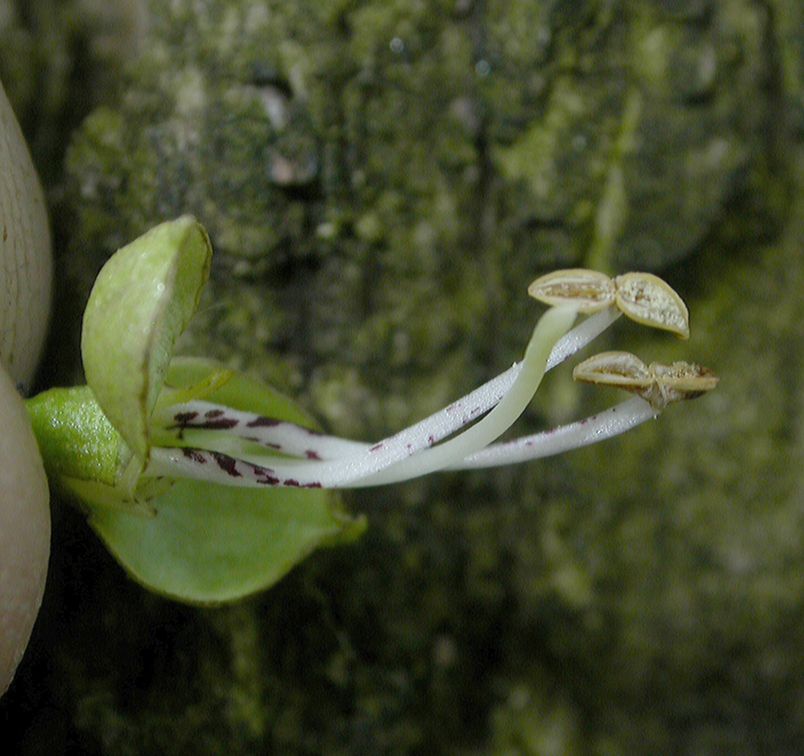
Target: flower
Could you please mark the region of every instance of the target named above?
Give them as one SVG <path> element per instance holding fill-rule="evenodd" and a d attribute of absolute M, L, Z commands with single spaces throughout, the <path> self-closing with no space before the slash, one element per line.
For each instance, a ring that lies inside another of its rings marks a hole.
<path fill-rule="evenodd" d="M 156 227 L 112 256 L 97 278 L 84 317 L 81 348 L 88 386 L 51 390 L 28 401 L 28 408 L 51 480 L 82 503 L 94 528 L 130 574 L 150 588 L 183 600 L 203 603 L 230 600 L 269 586 L 319 545 L 356 538 L 366 526 L 363 518 L 351 518 L 343 511 L 332 489 L 386 485 L 442 470 L 486 467 L 537 459 L 612 437 L 656 416 L 668 402 L 706 392 L 716 385 L 714 375 L 685 363 L 647 367 L 634 356 L 589 359 L 576 368 L 577 379 L 623 386 L 639 395 L 604 412 L 546 432 L 495 444 L 526 408 L 546 372 L 587 345 L 623 314 L 641 323 L 688 336 L 688 314 L 682 299 L 663 281 L 647 273 L 629 273 L 614 279 L 586 270 L 559 271 L 534 282 L 528 291 L 551 306 L 539 319 L 521 362 L 442 410 L 375 444 L 324 435 L 298 406 L 273 389 L 210 360 L 173 357 L 175 341 L 190 322 L 208 275 L 212 251 L 205 230 L 188 215 Z M 573 328 L 579 312 L 591 315 Z"/>

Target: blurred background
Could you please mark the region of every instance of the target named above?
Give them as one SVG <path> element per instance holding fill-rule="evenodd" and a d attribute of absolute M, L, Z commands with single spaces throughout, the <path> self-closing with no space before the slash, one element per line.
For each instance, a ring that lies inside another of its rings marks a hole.
<path fill-rule="evenodd" d="M 115 0 L 0 0 L 0 77 L 26 134 L 49 199 L 58 271 L 54 321 L 39 387 L 79 382 L 79 319 L 94 276 L 111 252 L 159 221 L 191 211 L 208 227 L 216 253 L 207 296 L 181 351 L 216 357 L 279 386 L 339 436 L 377 439 L 441 407 L 518 360 L 541 308 L 525 294 L 534 277 L 559 267 L 652 271 L 669 280 L 691 307 L 689 343 L 621 321 L 595 347 L 633 350 L 646 361 L 695 360 L 712 368 L 722 380 L 713 395 L 668 410 L 660 420 L 602 445 L 529 465 L 427 479 L 343 496 L 347 506 L 370 521 L 357 544 L 317 552 L 274 588 L 235 606 L 197 610 L 149 594 L 127 578 L 71 505 L 55 500 L 51 565 L 43 608 L 16 680 L 0 704 L 0 732 L 14 754 L 421 753 L 577 754 L 795 754 L 804 742 L 804 254 L 804 10 L 799 0 Z M 567 368 L 551 375 L 516 431 L 530 432 L 609 406 L 615 395 L 572 384 Z"/>

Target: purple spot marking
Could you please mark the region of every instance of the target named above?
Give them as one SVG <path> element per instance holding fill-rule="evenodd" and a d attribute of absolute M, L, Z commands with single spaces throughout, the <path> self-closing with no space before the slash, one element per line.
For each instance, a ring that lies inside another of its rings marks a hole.
<path fill-rule="evenodd" d="M 249 463 L 245 463 L 250 467 L 254 474 L 257 483 L 264 485 L 276 485 L 280 483 L 280 480 L 273 473 L 272 469 Z"/>
<path fill-rule="evenodd" d="M 290 487 L 300 487 L 300 482 L 294 479 L 287 479 L 285 480 L 284 481 L 284 485 Z"/>
<path fill-rule="evenodd" d="M 208 461 L 204 453 L 198 450 L 190 448 L 182 448 L 181 451 L 184 456 L 194 462 L 198 464 L 204 464 Z"/>
<path fill-rule="evenodd" d="M 379 450 L 383 448 L 384 445 L 383 442 L 380 442 L 369 448 L 369 452 L 374 452 Z"/>
<path fill-rule="evenodd" d="M 432 446 L 435 444 L 435 438 L 433 435 L 429 435 L 428 438 L 428 443 L 431 447 Z"/>
<path fill-rule="evenodd" d="M 305 451 L 305 457 L 310 460 L 322 461 L 320 455 L 316 451 L 309 449 Z"/>
<path fill-rule="evenodd" d="M 305 484 L 301 487 L 303 488 L 314 489 L 318 489 L 322 488 L 322 484 L 319 482 L 311 482 L 306 484 Z"/>
<path fill-rule="evenodd" d="M 235 478 L 243 476 L 236 469 L 237 460 L 229 456 L 219 452 L 212 451 L 210 453 L 220 469 L 230 476 Z"/>
<path fill-rule="evenodd" d="M 239 424 L 238 420 L 231 418 L 221 418 L 186 426 L 195 428 L 215 430 L 219 429 L 224 430 L 233 428 Z"/>
<path fill-rule="evenodd" d="M 274 427 L 282 423 L 276 419 L 259 416 L 245 424 L 250 428 L 265 427 Z"/>
<path fill-rule="evenodd" d="M 209 420 L 196 423 L 192 422 L 199 416 L 199 413 L 194 411 L 181 413 L 177 413 L 174 417 L 176 424 L 168 429 L 173 429 L 177 428 L 181 430 L 188 428 L 211 429 L 211 430 L 222 429 L 229 429 L 238 425 L 239 421 L 232 418 L 220 417 L 224 414 L 222 410 L 212 410 L 204 414 Z"/>

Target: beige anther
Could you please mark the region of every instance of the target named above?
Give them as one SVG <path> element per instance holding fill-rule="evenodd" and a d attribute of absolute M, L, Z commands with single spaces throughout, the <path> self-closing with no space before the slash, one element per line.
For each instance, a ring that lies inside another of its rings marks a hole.
<path fill-rule="evenodd" d="M 657 363 L 651 363 L 649 370 L 655 378 L 655 382 L 661 391 L 665 404 L 675 401 L 694 399 L 712 390 L 717 386 L 719 379 L 710 369 L 696 364 L 682 361 L 677 361 L 668 366 Z"/>
<path fill-rule="evenodd" d="M 653 378 L 648 367 L 637 357 L 631 353 L 620 351 L 610 351 L 595 355 L 577 365 L 573 371 L 573 379 L 583 382 L 595 384 L 622 388 L 626 390 L 636 390 L 645 388 L 651 385 Z"/>
<path fill-rule="evenodd" d="M 626 316 L 639 323 L 673 332 L 685 339 L 689 337 L 689 318 L 687 309 L 681 297 L 662 279 L 650 273 L 632 272 L 616 277 L 614 281 L 616 291 L 615 298 L 617 306 Z"/>
<path fill-rule="evenodd" d="M 667 365 L 652 363 L 648 366 L 634 355 L 626 352 L 606 352 L 594 356 L 579 364 L 573 371 L 573 378 L 578 381 L 619 388 L 635 393 L 650 403 L 655 410 L 662 410 L 671 402 L 696 398 L 716 387 L 719 380 L 710 369 L 696 364 L 680 361 Z"/>
<path fill-rule="evenodd" d="M 615 289 L 613 281 L 606 275 L 595 271 L 584 269 L 567 269 L 553 272 L 540 277 L 533 281 L 528 288 L 529 295 L 541 302 L 552 306 L 564 304 L 575 304 L 581 313 L 593 313 L 604 309 L 615 302 Z"/>

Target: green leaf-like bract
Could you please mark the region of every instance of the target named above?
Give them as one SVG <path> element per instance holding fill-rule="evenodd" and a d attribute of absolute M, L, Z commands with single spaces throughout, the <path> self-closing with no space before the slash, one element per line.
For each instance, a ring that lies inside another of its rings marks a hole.
<path fill-rule="evenodd" d="M 145 517 L 110 508 L 99 508 L 92 513 L 89 521 L 111 552 L 135 580 L 155 592 L 190 603 L 206 604 L 233 601 L 271 586 L 317 547 L 338 537 L 345 530 L 362 529 L 363 520 L 351 521 L 332 506 L 334 496 L 329 492 L 285 488 L 262 491 L 211 485 L 196 481 L 182 480 L 176 482 L 167 493 L 151 502 L 156 510 L 155 517 Z"/>
<path fill-rule="evenodd" d="M 100 272 L 90 296 L 84 316 L 82 335 L 82 355 L 87 381 L 104 413 L 144 468 L 149 454 L 149 419 L 163 382 L 176 340 L 186 327 L 197 307 L 201 292 L 208 276 L 211 257 L 211 246 L 205 230 L 193 217 L 184 216 L 176 220 L 160 224 L 113 255 Z"/>

